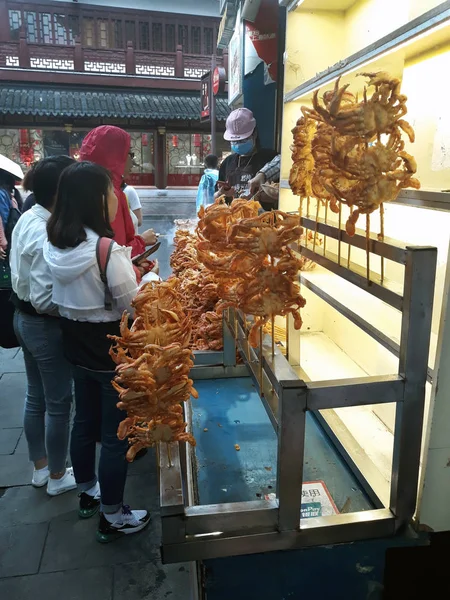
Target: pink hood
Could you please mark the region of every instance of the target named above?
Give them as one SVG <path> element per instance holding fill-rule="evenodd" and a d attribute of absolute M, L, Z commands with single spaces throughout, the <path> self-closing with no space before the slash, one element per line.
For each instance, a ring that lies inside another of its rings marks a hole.
<path fill-rule="evenodd" d="M 131 143 L 131 136 L 122 129 L 114 126 L 104 125 L 91 130 L 84 139 L 80 151 L 80 159 L 95 163 L 108 169 L 112 177 L 115 192 L 119 202 L 116 218 L 111 224 L 115 234 L 114 239 L 120 245 L 132 247 L 132 257 L 141 253 L 145 250 L 145 244 L 142 238 L 134 234 L 134 228 L 126 198 L 121 188 L 126 163 Z"/>

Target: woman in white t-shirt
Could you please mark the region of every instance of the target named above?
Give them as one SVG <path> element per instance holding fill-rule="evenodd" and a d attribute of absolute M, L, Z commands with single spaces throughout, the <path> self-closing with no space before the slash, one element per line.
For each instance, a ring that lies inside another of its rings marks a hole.
<path fill-rule="evenodd" d="M 128 202 L 129 207 L 130 211 L 130 215 L 132 219 L 136 234 L 138 234 L 139 227 L 142 223 L 142 208 L 140 200 L 138 195 L 134 187 L 124 184 L 123 190 Z"/>

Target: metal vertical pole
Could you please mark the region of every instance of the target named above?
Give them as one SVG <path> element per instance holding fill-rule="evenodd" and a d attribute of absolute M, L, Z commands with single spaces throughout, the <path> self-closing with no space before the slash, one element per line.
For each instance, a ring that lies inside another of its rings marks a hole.
<path fill-rule="evenodd" d="M 403 308 L 399 364 L 399 373 L 405 380 L 404 397 L 403 402 L 397 404 L 396 411 L 392 471 L 390 509 L 402 523 L 411 519 L 415 511 L 416 504 L 424 409 L 425 394 L 435 279 L 437 254 L 437 248 L 407 248 L 407 257 L 405 267 Z"/>
<path fill-rule="evenodd" d="M 215 51 L 212 57 L 212 63 L 210 77 L 210 108 L 211 130 L 211 154 L 216 155 L 217 146 L 216 141 L 216 96 L 213 92 L 213 77 L 214 71 L 216 67 L 216 56 Z"/>
<path fill-rule="evenodd" d="M 307 388 L 305 383 L 301 381 L 280 382 L 281 390 L 279 397 L 279 414 L 277 472 L 277 493 L 279 504 L 279 531 L 299 530 L 300 518 L 302 493 L 306 408 Z"/>

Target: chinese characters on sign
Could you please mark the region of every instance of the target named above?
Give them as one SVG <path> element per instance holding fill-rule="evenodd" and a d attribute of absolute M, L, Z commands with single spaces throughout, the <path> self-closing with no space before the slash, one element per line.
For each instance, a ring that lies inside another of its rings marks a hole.
<path fill-rule="evenodd" d="M 202 76 L 201 81 L 201 122 L 207 122 L 210 120 L 211 112 L 211 73 L 209 72 Z"/>

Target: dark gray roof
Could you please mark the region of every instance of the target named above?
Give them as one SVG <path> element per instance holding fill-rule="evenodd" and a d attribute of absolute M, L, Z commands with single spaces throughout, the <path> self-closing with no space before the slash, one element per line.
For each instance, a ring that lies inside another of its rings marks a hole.
<path fill-rule="evenodd" d="M 178 93 L 151 90 L 134 92 L 122 90 L 108 91 L 101 90 L 95 91 L 87 89 L 18 87 L 8 86 L 0 89 L 0 114 L 5 114 L 41 116 L 91 117 L 133 118 L 159 120 L 171 120 L 175 119 L 190 120 L 196 120 L 200 118 L 200 92 Z M 225 120 L 230 112 L 226 98 L 217 98 L 217 120 Z"/>

